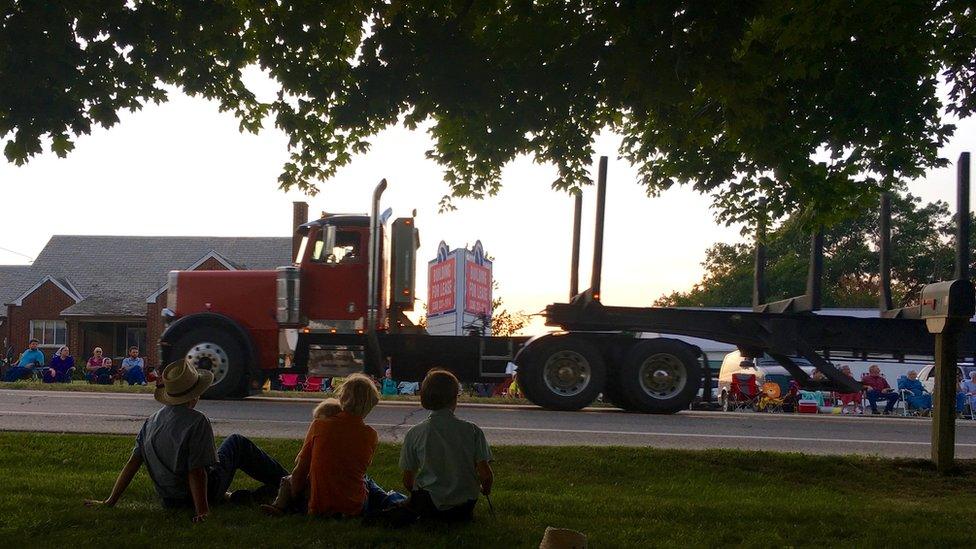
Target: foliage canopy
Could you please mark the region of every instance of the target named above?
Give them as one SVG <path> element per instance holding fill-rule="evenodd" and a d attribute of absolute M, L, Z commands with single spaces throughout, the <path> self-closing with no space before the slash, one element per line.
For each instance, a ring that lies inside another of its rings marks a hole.
<path fill-rule="evenodd" d="M 917 304 L 918 295 L 925 284 L 952 278 L 955 257 L 953 236 L 955 228 L 953 217 L 945 203 L 938 202 L 922 205 L 920 199 L 909 194 L 892 196 L 892 296 L 895 307 Z M 824 229 L 824 245 L 823 307 L 877 307 L 879 302 L 879 211 L 875 207 Z M 706 251 L 704 278 L 687 292 L 673 292 L 658 299 L 654 304 L 664 306 L 751 306 L 753 282 L 754 242 L 737 244 L 717 243 Z M 809 261 L 810 236 L 796 219 L 790 219 L 767 235 L 767 257 L 766 278 L 769 302 L 803 294 Z"/>
<path fill-rule="evenodd" d="M 942 120 L 943 111 L 966 117 L 976 108 L 976 20 L 970 0 L 793 0 L 639 1 L 629 0 L 347 0 L 324 2 L 241 0 L 50 0 L 38 2 L 11 0 L 0 9 L 0 135 L 6 135 L 5 157 L 19 165 L 48 147 L 62 157 L 74 147 L 73 137 L 116 124 L 119 111 L 166 100 L 166 85 L 214 100 L 237 116 L 242 130 L 256 132 L 269 120 L 289 136 L 290 157 L 279 178 L 280 186 L 310 190 L 369 146 L 369 138 L 392 124 L 426 128 L 435 142 L 428 155 L 442 165 L 453 196 L 487 196 L 498 191 L 502 165 L 523 153 L 558 167 L 557 189 L 587 184 L 595 134 L 607 128 L 624 136 L 620 154 L 636 165 L 649 195 L 683 183 L 714 196 L 719 218 L 727 222 L 751 220 L 758 196 L 767 196 L 773 218 L 799 213 L 804 223 L 837 219 L 873 201 L 877 190 L 941 164 L 936 152 L 954 130 Z M 261 101 L 243 84 L 242 69 L 255 64 L 265 69 L 280 87 L 276 100 Z M 949 87 L 944 101 L 937 93 L 940 77 Z"/>

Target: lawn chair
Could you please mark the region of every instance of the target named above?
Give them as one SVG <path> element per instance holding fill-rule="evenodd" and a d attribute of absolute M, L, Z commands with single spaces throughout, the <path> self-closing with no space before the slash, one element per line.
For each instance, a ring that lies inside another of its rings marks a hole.
<path fill-rule="evenodd" d="M 321 392 L 323 389 L 323 378 L 319 377 L 309 376 L 302 385 L 302 390 L 305 392 Z"/>
<path fill-rule="evenodd" d="M 903 417 L 927 415 L 930 410 L 926 408 L 922 408 L 912 405 L 909 397 L 914 396 L 914 395 L 910 390 L 898 388 L 898 392 L 900 397 L 900 402 L 902 405 L 902 415 Z M 900 387 L 902 384 L 902 380 L 907 378 L 907 376 L 900 376 L 895 387 Z M 923 390 L 923 394 L 927 392 Z"/>
<path fill-rule="evenodd" d="M 758 386 L 755 374 L 743 374 L 733 374 L 729 390 L 726 396 L 723 408 L 726 411 L 737 411 L 747 409 L 756 410 L 757 404 L 762 395 Z"/>
<path fill-rule="evenodd" d="M 760 408 L 770 412 L 792 412 L 798 399 L 798 388 L 796 384 L 788 375 L 778 374 L 767 374 L 763 386 L 763 394 L 760 398 Z"/>
<path fill-rule="evenodd" d="M 281 390 L 285 391 L 292 390 L 297 390 L 299 382 L 299 374 L 279 374 L 279 380 L 281 384 Z"/>

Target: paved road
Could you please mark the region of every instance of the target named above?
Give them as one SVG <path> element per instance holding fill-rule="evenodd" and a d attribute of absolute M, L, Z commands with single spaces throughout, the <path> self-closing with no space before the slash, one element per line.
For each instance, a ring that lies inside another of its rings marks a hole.
<path fill-rule="evenodd" d="M 874 454 L 886 456 L 929 457 L 930 420 L 924 419 L 850 417 L 704 412 L 683 412 L 669 417 L 598 410 L 575 412 L 552 412 L 530 407 L 489 407 L 461 406 L 457 414 L 482 426 L 492 444 L 567 445 L 615 445 L 694 449 L 711 448 L 733 448 L 829 454 Z M 13 390 L 0 390 L 0 430 L 136 434 L 144 418 L 159 407 L 150 395 L 78 393 Z M 210 417 L 218 436 L 237 432 L 256 437 L 303 438 L 314 402 L 254 398 L 243 401 L 202 401 L 198 408 Z M 382 404 L 367 419 L 385 441 L 399 441 L 410 426 L 427 416 L 417 404 Z M 960 421 L 957 425 L 957 457 L 976 458 L 976 422 Z"/>

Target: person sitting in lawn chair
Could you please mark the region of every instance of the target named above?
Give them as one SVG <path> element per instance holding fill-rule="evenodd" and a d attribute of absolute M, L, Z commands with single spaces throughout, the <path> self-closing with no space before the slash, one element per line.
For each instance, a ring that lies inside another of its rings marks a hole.
<path fill-rule="evenodd" d="M 887 402 L 884 412 L 885 415 L 890 415 L 895 405 L 900 399 L 899 395 L 889 385 L 886 379 L 882 376 L 878 365 L 874 364 L 869 367 L 869 373 L 862 377 L 862 384 L 866 390 L 866 397 L 874 415 L 878 415 L 877 400 L 883 400 Z"/>
<path fill-rule="evenodd" d="M 131 346 L 128 351 L 129 356 L 122 360 L 121 367 L 121 377 L 131 385 L 146 385 L 146 377 L 144 371 L 144 360 L 139 355 L 139 348 L 135 346 Z"/>
<path fill-rule="evenodd" d="M 855 392 L 853 393 L 837 393 L 836 397 L 841 405 L 841 414 L 861 414 L 863 411 L 861 407 L 861 402 L 862 392 Z M 840 367 L 841 372 L 853 379 L 853 374 L 849 366 L 844 365 Z M 850 411 L 848 411 L 848 407 L 850 407 Z"/>
<path fill-rule="evenodd" d="M 213 382 L 213 373 L 206 370 L 199 371 L 184 359 L 167 365 L 161 374 L 153 397 L 164 406 L 145 421 L 136 438 L 135 445 L 106 500 L 85 500 L 87 506 L 115 506 L 140 468 L 145 465 L 164 508 L 194 508 L 193 522 L 203 521 L 209 516 L 211 504 L 223 501 L 248 502 L 263 495 L 270 499 L 287 471 L 275 460 L 244 436 L 232 433 L 216 450 L 212 426 L 209 419 L 195 408 L 201 396 Z M 255 491 L 241 490 L 227 493 L 238 469 L 264 485 Z"/>
<path fill-rule="evenodd" d="M 454 414 L 458 399 L 459 382 L 453 374 L 445 370 L 434 369 L 428 372 L 421 385 L 421 405 L 431 412 L 427 419 L 411 428 L 405 435 L 399 461 L 404 487 L 411 493 L 403 508 L 412 514 L 411 519 L 431 519 L 451 522 L 471 520 L 480 493 L 489 495 L 493 484 L 492 453 L 483 431 L 475 424 L 457 418 Z"/>
<path fill-rule="evenodd" d="M 66 346 L 61 346 L 58 351 L 52 358 L 48 366 L 43 375 L 43 381 L 46 383 L 70 383 L 72 374 L 75 369 L 74 362 L 74 358 L 70 356 L 70 349 Z"/>
<path fill-rule="evenodd" d="M 405 500 L 405 496 L 396 492 L 383 490 L 366 473 L 378 443 L 378 436 L 375 430 L 364 423 L 364 419 L 379 401 L 379 394 L 370 378 L 362 374 L 353 374 L 347 378 L 337 391 L 337 398 L 324 399 L 313 412 L 313 419 L 291 475 L 282 478 L 275 502 L 260 507 L 267 515 L 278 516 L 290 512 L 332 517 L 374 516 Z"/>
<path fill-rule="evenodd" d="M 99 376 L 99 372 L 104 366 L 104 362 L 103 351 L 101 347 L 96 347 L 93 349 L 92 356 L 87 360 L 85 371 L 85 376 L 89 383 L 94 384 L 98 383 Z"/>
<path fill-rule="evenodd" d="M 382 384 L 381 395 L 398 395 L 398 382 L 392 378 L 392 371 L 389 367 L 385 371 L 384 379 L 383 379 Z"/>
<path fill-rule="evenodd" d="M 920 380 L 917 379 L 917 372 L 911 369 L 905 376 L 898 379 L 897 386 L 899 391 L 903 392 L 905 403 L 908 409 L 912 409 L 924 412 L 928 412 L 932 407 L 932 395 L 927 392 Z"/>
<path fill-rule="evenodd" d="M 19 360 L 16 365 L 8 369 L 4 376 L 4 381 L 11 382 L 31 378 L 34 374 L 35 370 L 40 370 L 45 368 L 45 358 L 43 353 L 38 349 L 39 341 L 33 338 L 29 340 L 28 348 L 21 355 Z M 44 372 L 38 371 L 38 377 L 42 376 Z"/>

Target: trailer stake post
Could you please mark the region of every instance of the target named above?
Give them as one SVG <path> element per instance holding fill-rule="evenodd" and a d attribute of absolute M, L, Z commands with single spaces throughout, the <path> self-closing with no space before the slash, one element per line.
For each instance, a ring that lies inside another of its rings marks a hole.
<path fill-rule="evenodd" d="M 811 252 L 806 291 L 806 297 L 809 306 L 808 310 L 813 311 L 820 310 L 822 302 L 822 282 L 823 274 L 824 244 L 824 237 L 823 226 L 817 228 L 811 238 Z"/>
<path fill-rule="evenodd" d="M 571 301 L 579 292 L 579 269 L 580 251 L 581 229 L 582 203 L 582 190 L 578 188 L 574 195 L 574 210 L 573 233 L 571 262 L 570 285 L 569 297 Z"/>
<path fill-rule="evenodd" d="M 880 285 L 880 295 L 879 308 L 883 311 L 890 311 L 893 307 L 891 289 L 891 195 L 887 192 L 881 193 L 880 215 L 879 255 Z"/>
<path fill-rule="evenodd" d="M 752 303 L 754 308 L 766 303 L 767 297 L 767 290 L 765 277 L 766 261 L 767 216 L 766 207 L 766 198 L 762 196 L 759 200 L 760 213 L 757 220 L 755 256 L 754 259 L 754 273 Z"/>
<path fill-rule="evenodd" d="M 961 152 L 957 166 L 957 185 L 956 248 L 955 280 L 969 279 L 970 251 L 970 203 L 969 199 L 970 189 L 970 152 Z"/>
<path fill-rule="evenodd" d="M 591 295 L 593 300 L 600 301 L 601 287 L 602 263 L 605 210 L 606 188 L 608 158 L 605 156 L 600 156 L 597 186 L 596 219 L 594 233 L 594 242 L 593 261 L 591 277 Z"/>

